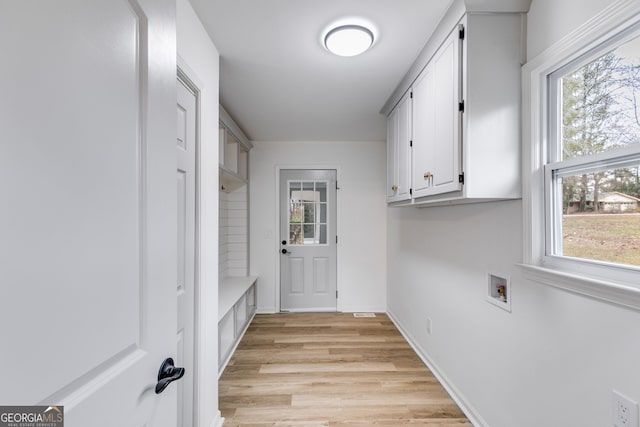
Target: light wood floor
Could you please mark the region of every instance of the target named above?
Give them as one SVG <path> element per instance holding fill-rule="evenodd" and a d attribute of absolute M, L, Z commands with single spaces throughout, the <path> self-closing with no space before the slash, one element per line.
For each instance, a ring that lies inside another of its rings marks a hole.
<path fill-rule="evenodd" d="M 225 419 L 225 427 L 242 426 L 246 427 L 285 426 L 307 427 L 330 426 L 419 426 L 455 427 L 472 426 L 454 402 L 409 346 L 386 315 L 377 313 L 375 318 L 356 318 L 351 314 L 291 314 L 257 315 L 250 326 L 219 381 L 219 406 Z"/>

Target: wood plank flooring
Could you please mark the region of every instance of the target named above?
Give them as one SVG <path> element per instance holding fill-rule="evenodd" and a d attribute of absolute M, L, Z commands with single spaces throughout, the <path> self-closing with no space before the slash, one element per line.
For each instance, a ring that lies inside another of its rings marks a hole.
<path fill-rule="evenodd" d="M 472 425 L 431 373 L 421 361 L 385 314 L 376 314 L 375 318 L 357 317 L 346 313 L 316 313 L 312 314 L 290 314 L 256 315 L 219 381 L 219 407 L 225 420 L 224 427 L 266 427 L 373 426 L 378 427 L 419 426 L 456 427 Z"/>

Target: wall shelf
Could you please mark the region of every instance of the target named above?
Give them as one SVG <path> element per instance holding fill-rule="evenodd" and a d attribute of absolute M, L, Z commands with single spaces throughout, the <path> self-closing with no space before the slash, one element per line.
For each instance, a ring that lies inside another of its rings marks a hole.
<path fill-rule="evenodd" d="M 226 192 L 232 192 L 243 186 L 247 184 L 247 179 L 239 174 L 234 172 L 222 165 L 219 165 L 219 178 L 220 190 Z"/>

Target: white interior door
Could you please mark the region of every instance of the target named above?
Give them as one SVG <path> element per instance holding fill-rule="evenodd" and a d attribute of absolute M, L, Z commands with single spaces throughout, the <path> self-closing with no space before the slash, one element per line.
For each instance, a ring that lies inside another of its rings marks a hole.
<path fill-rule="evenodd" d="M 197 110 L 196 95 L 178 78 L 177 89 L 177 227 L 178 232 L 177 249 L 178 254 L 176 295 L 178 312 L 177 339 L 177 363 L 186 369 L 183 380 L 178 383 L 178 416 L 177 425 L 188 427 L 193 425 L 194 380 L 194 314 L 195 292 L 195 246 L 196 220 L 195 215 L 196 193 L 196 116 Z"/>
<path fill-rule="evenodd" d="M 166 357 L 176 357 L 176 184 L 175 171 L 176 99 L 175 2 L 171 0 L 119 0 L 109 1 L 61 0 L 53 2 L 0 1 L 0 49 L 6 66 L 0 67 L 0 130 L 0 192 L 2 199 L 0 210 L 0 335 L 4 344 L 0 357 L 3 369 L 0 404 L 64 406 L 65 426 L 143 426 L 166 427 L 176 425 L 177 386 L 170 384 L 160 395 L 155 392 L 159 367 Z"/>
<path fill-rule="evenodd" d="M 335 311 L 337 307 L 337 291 L 336 246 L 337 242 L 336 223 L 336 170 L 280 170 L 280 243 L 281 311 Z"/>

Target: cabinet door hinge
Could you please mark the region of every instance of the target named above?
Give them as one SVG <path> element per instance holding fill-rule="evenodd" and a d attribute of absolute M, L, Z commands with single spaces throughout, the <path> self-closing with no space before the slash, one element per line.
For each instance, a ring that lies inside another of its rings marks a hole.
<path fill-rule="evenodd" d="M 458 108 L 459 112 L 464 112 L 465 108 L 465 105 L 464 100 L 460 102 L 459 101 L 459 105 Z"/>
<path fill-rule="evenodd" d="M 464 184 L 464 172 L 460 174 L 459 175 L 459 183 Z"/>
<path fill-rule="evenodd" d="M 459 39 L 464 40 L 465 36 L 465 29 L 464 25 L 460 24 L 459 27 Z"/>

